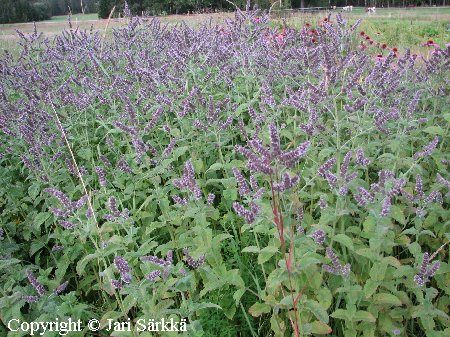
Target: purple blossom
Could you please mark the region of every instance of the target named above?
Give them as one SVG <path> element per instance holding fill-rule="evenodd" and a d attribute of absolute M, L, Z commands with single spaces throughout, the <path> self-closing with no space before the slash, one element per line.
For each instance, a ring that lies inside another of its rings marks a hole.
<path fill-rule="evenodd" d="M 30 283 L 36 291 L 37 292 L 39 296 L 43 296 L 45 293 L 46 292 L 44 286 L 38 281 L 30 270 L 27 271 L 27 276 Z"/>
<path fill-rule="evenodd" d="M 325 241 L 326 237 L 326 233 L 323 230 L 319 229 L 317 230 L 315 230 L 311 236 L 318 245 L 323 245 Z"/>
<path fill-rule="evenodd" d="M 111 284 L 114 290 L 115 289 L 122 289 L 123 287 L 122 281 L 113 279 L 112 281 L 111 279 Z"/>
<path fill-rule="evenodd" d="M 111 165 L 111 164 L 107 157 L 103 155 L 100 155 L 100 159 L 101 159 L 105 166 L 110 167 Z"/>
<path fill-rule="evenodd" d="M 141 261 L 146 261 L 150 262 L 155 265 L 162 267 L 168 267 L 173 263 L 170 261 L 164 260 L 159 258 L 155 256 L 143 256 L 139 259 L 141 259 Z"/>
<path fill-rule="evenodd" d="M 118 270 L 121 276 L 121 280 L 126 284 L 131 283 L 132 278 L 131 274 L 131 270 L 128 264 L 124 258 L 120 256 L 116 256 L 114 259 L 114 264 L 115 266 Z"/>
<path fill-rule="evenodd" d="M 281 183 L 273 183 L 273 190 L 281 192 L 291 188 L 297 184 L 300 180 L 301 179 L 297 176 L 295 176 L 291 178 L 288 173 L 284 172 L 282 176 L 282 180 Z"/>
<path fill-rule="evenodd" d="M 281 154 L 280 139 L 278 131 L 276 125 L 273 123 L 272 122 L 269 126 L 269 132 L 271 143 L 272 152 L 274 156 L 278 156 Z"/>
<path fill-rule="evenodd" d="M 194 259 L 189 253 L 188 249 L 184 247 L 183 252 L 186 262 L 191 268 L 196 269 L 197 269 L 203 265 L 205 261 L 205 257 L 206 256 L 202 255 L 197 259 Z"/>
<path fill-rule="evenodd" d="M 352 160 L 353 153 L 352 151 L 348 151 L 344 158 L 342 165 L 340 169 L 340 177 L 344 178 L 346 176 L 348 169 L 351 158 Z"/>
<path fill-rule="evenodd" d="M 431 278 L 435 275 L 440 266 L 440 262 L 436 261 L 431 267 L 430 264 L 430 257 L 428 253 L 424 253 L 419 273 L 414 276 L 414 282 L 420 287 L 424 286 L 429 280 Z"/>
<path fill-rule="evenodd" d="M 356 162 L 357 164 L 362 166 L 365 167 L 370 164 L 370 160 L 366 159 L 362 148 L 358 148 L 356 151 Z"/>
<path fill-rule="evenodd" d="M 318 170 L 318 175 L 323 178 L 326 178 L 326 175 L 327 173 L 336 162 L 336 158 L 332 157 L 333 158 L 328 159 L 325 163 L 320 166 Z"/>
<path fill-rule="evenodd" d="M 40 297 L 38 296 L 22 296 L 22 300 L 23 300 L 28 303 L 34 303 L 38 301 Z"/>
<path fill-rule="evenodd" d="M 250 194 L 250 189 L 244 177 L 241 172 L 237 168 L 233 167 L 232 170 L 235 177 L 238 183 L 239 190 L 238 190 L 241 197 L 243 197 L 249 194 Z"/>
<path fill-rule="evenodd" d="M 186 198 L 183 198 L 179 196 L 175 195 L 173 196 L 172 197 L 173 201 L 177 204 L 183 206 L 187 205 L 188 201 Z"/>
<path fill-rule="evenodd" d="M 59 295 L 60 294 L 66 289 L 69 283 L 68 281 L 67 281 L 63 283 L 59 286 L 53 291 L 55 295 Z"/>
<path fill-rule="evenodd" d="M 161 271 L 159 270 L 154 270 L 156 271 L 152 271 L 144 277 L 150 281 L 154 281 L 159 277 L 161 276 Z"/>
<path fill-rule="evenodd" d="M 326 209 L 328 206 L 327 201 L 325 199 L 321 198 L 319 200 L 319 206 L 321 210 Z"/>
<path fill-rule="evenodd" d="M 215 195 L 211 193 L 209 194 L 208 195 L 207 200 L 207 204 L 210 205 L 212 205 L 214 203 Z"/>
<path fill-rule="evenodd" d="M 76 226 L 76 225 L 68 221 L 62 220 L 58 220 L 58 222 L 64 229 L 69 230 L 73 230 Z"/>
<path fill-rule="evenodd" d="M 350 264 L 342 265 L 339 261 L 338 257 L 330 247 L 327 247 L 326 252 L 327 257 L 331 260 L 332 264 L 333 265 L 324 265 L 322 266 L 323 268 L 326 272 L 338 275 L 342 275 L 345 277 L 349 275 L 351 268 Z"/>
<path fill-rule="evenodd" d="M 98 165 L 95 169 L 99 179 L 100 186 L 105 187 L 106 185 L 107 184 L 104 170 L 100 167 Z"/>
<path fill-rule="evenodd" d="M 382 208 L 380 215 L 381 217 L 385 217 L 390 214 L 389 213 L 391 208 L 391 198 L 387 196 L 383 201 Z"/>
<path fill-rule="evenodd" d="M 122 158 L 118 161 L 116 166 L 123 172 L 126 173 L 132 173 L 132 171 L 129 165 L 126 161 L 126 160 Z"/>
<path fill-rule="evenodd" d="M 254 222 L 259 212 L 255 213 L 256 210 L 257 212 L 257 208 L 253 207 L 253 209 L 247 210 L 244 206 L 237 202 L 233 202 L 233 208 L 238 216 L 243 217 L 248 224 L 250 224 Z"/>
<path fill-rule="evenodd" d="M 163 157 L 168 157 L 172 152 L 175 146 L 177 141 L 176 138 L 172 138 L 170 141 L 170 142 L 163 152 Z"/>
<path fill-rule="evenodd" d="M 423 150 L 415 153 L 413 157 L 414 160 L 416 160 L 421 157 L 430 156 L 437 145 L 439 141 L 439 140 L 438 136 L 435 136 L 435 137 L 430 143 L 423 147 Z"/>

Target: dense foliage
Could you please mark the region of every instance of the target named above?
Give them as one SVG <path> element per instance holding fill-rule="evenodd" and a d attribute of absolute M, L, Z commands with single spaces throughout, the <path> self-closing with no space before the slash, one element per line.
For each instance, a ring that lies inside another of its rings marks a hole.
<path fill-rule="evenodd" d="M 256 12 L 236 13 L 236 19 L 217 27 L 210 23 L 194 29 L 184 25 L 164 26 L 157 19 L 145 24 L 131 17 L 127 26 L 114 31 L 112 40 L 103 40 L 98 33 L 70 28 L 50 42 L 37 33 L 21 36 L 23 49 L 18 60 L 6 53 L 0 60 L 0 322 L 0 333 L 5 333 L 8 320 L 41 321 L 100 318 L 135 322 L 142 318 L 186 319 L 189 336 L 300 336 L 328 334 L 334 336 L 448 336 L 450 295 L 448 266 L 450 162 L 448 88 L 447 70 L 450 51 L 428 42 L 423 56 L 374 44 L 360 48 L 366 33 L 357 31 L 358 23 L 350 27 L 341 16 L 325 18 L 317 28 L 308 24 L 300 29 L 269 27 L 267 18 Z"/>

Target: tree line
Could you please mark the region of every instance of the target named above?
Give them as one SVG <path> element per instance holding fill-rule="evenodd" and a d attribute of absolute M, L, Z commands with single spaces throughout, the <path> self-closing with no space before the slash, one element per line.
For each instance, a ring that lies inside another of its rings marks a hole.
<path fill-rule="evenodd" d="M 98 9 L 98 0 L 0 0 L 0 23 L 5 23 L 28 22 L 47 20 L 56 15 L 66 15 L 70 13 L 76 14 L 79 13 L 96 13 Z"/>
<path fill-rule="evenodd" d="M 28 22 L 46 20 L 52 16 L 83 13 L 98 13 L 100 18 L 107 18 L 115 6 L 114 16 L 123 15 L 125 0 L 0 0 L 0 23 Z M 161 15 L 195 13 L 233 10 L 234 6 L 225 0 L 128 0 L 129 9 L 133 15 Z M 281 3 L 282 8 L 326 7 L 335 6 L 340 7 L 349 5 L 367 7 L 367 6 L 384 7 L 429 6 L 446 6 L 449 0 L 281 0 L 277 0 L 277 4 Z M 251 0 L 252 8 L 268 9 L 275 0 Z M 246 7 L 247 0 L 231 0 L 234 4 L 242 9 Z"/>

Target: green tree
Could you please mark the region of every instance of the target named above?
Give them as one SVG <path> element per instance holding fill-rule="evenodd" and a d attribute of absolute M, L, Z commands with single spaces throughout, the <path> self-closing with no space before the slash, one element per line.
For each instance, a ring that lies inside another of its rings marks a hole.
<path fill-rule="evenodd" d="M 108 18 L 109 15 L 112 8 L 111 9 L 111 4 L 109 0 L 101 0 L 99 1 L 98 10 L 98 16 L 103 19 Z"/>

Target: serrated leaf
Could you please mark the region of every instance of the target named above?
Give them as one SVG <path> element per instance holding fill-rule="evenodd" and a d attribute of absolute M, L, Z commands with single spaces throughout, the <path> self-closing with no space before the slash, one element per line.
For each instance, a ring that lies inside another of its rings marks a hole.
<path fill-rule="evenodd" d="M 242 253 L 259 253 L 260 251 L 260 249 L 256 246 L 247 246 L 249 247 L 245 247 L 242 251 Z"/>
<path fill-rule="evenodd" d="M 265 303 L 261 303 L 257 302 L 249 308 L 249 313 L 254 317 L 258 317 L 262 315 L 263 314 L 268 313 L 271 311 L 271 307 L 267 304 Z"/>
<path fill-rule="evenodd" d="M 311 331 L 313 334 L 322 335 L 328 334 L 332 332 L 332 331 L 331 327 L 324 323 L 319 321 L 315 321 L 311 323 Z"/>
<path fill-rule="evenodd" d="M 354 321 L 361 321 L 374 323 L 376 320 L 376 319 L 370 312 L 364 311 L 357 311 L 354 316 Z"/>
<path fill-rule="evenodd" d="M 387 261 L 383 261 L 374 264 L 371 269 L 370 274 L 371 279 L 375 281 L 383 281 L 387 268 Z"/>
<path fill-rule="evenodd" d="M 332 317 L 337 319 L 348 320 L 349 320 L 348 314 L 347 310 L 342 309 L 338 309 L 330 315 Z"/>
<path fill-rule="evenodd" d="M 377 289 L 381 282 L 370 279 L 368 280 L 367 280 L 364 286 L 364 294 L 366 299 L 368 299 L 375 293 Z"/>
<path fill-rule="evenodd" d="M 441 127 L 437 126 L 430 126 L 426 128 L 423 131 L 429 134 L 436 135 L 444 135 L 444 131 Z"/>
<path fill-rule="evenodd" d="M 351 238 L 344 234 L 339 234 L 333 237 L 333 241 L 339 242 L 340 243 L 349 249 L 353 251 L 354 249 L 354 247 L 353 242 Z"/>
<path fill-rule="evenodd" d="M 210 171 L 214 171 L 222 169 L 222 163 L 214 163 L 214 164 L 210 166 L 206 172 Z"/>
<path fill-rule="evenodd" d="M 327 311 L 319 304 L 321 303 L 311 300 L 307 300 L 305 304 L 305 308 L 315 315 L 315 317 L 319 320 L 325 323 L 329 323 L 329 319 Z"/>
<path fill-rule="evenodd" d="M 375 304 L 382 305 L 401 306 L 403 304 L 402 303 L 395 295 L 387 293 L 380 293 L 375 295 L 374 294 L 374 299 L 373 301 Z"/>
<path fill-rule="evenodd" d="M 405 226 L 406 222 L 404 214 L 400 206 L 396 205 L 392 205 L 390 215 L 391 213 L 391 217 L 401 224 Z"/>
<path fill-rule="evenodd" d="M 268 261 L 274 254 L 278 252 L 278 248 L 273 246 L 267 246 L 261 250 L 258 256 L 258 263 L 261 264 L 262 264 Z"/>
<path fill-rule="evenodd" d="M 86 266 L 89 262 L 90 261 L 96 258 L 98 258 L 99 254 L 100 253 L 92 253 L 94 254 L 89 254 L 87 255 L 77 263 L 76 270 L 78 275 L 82 275 L 84 273 Z"/>

